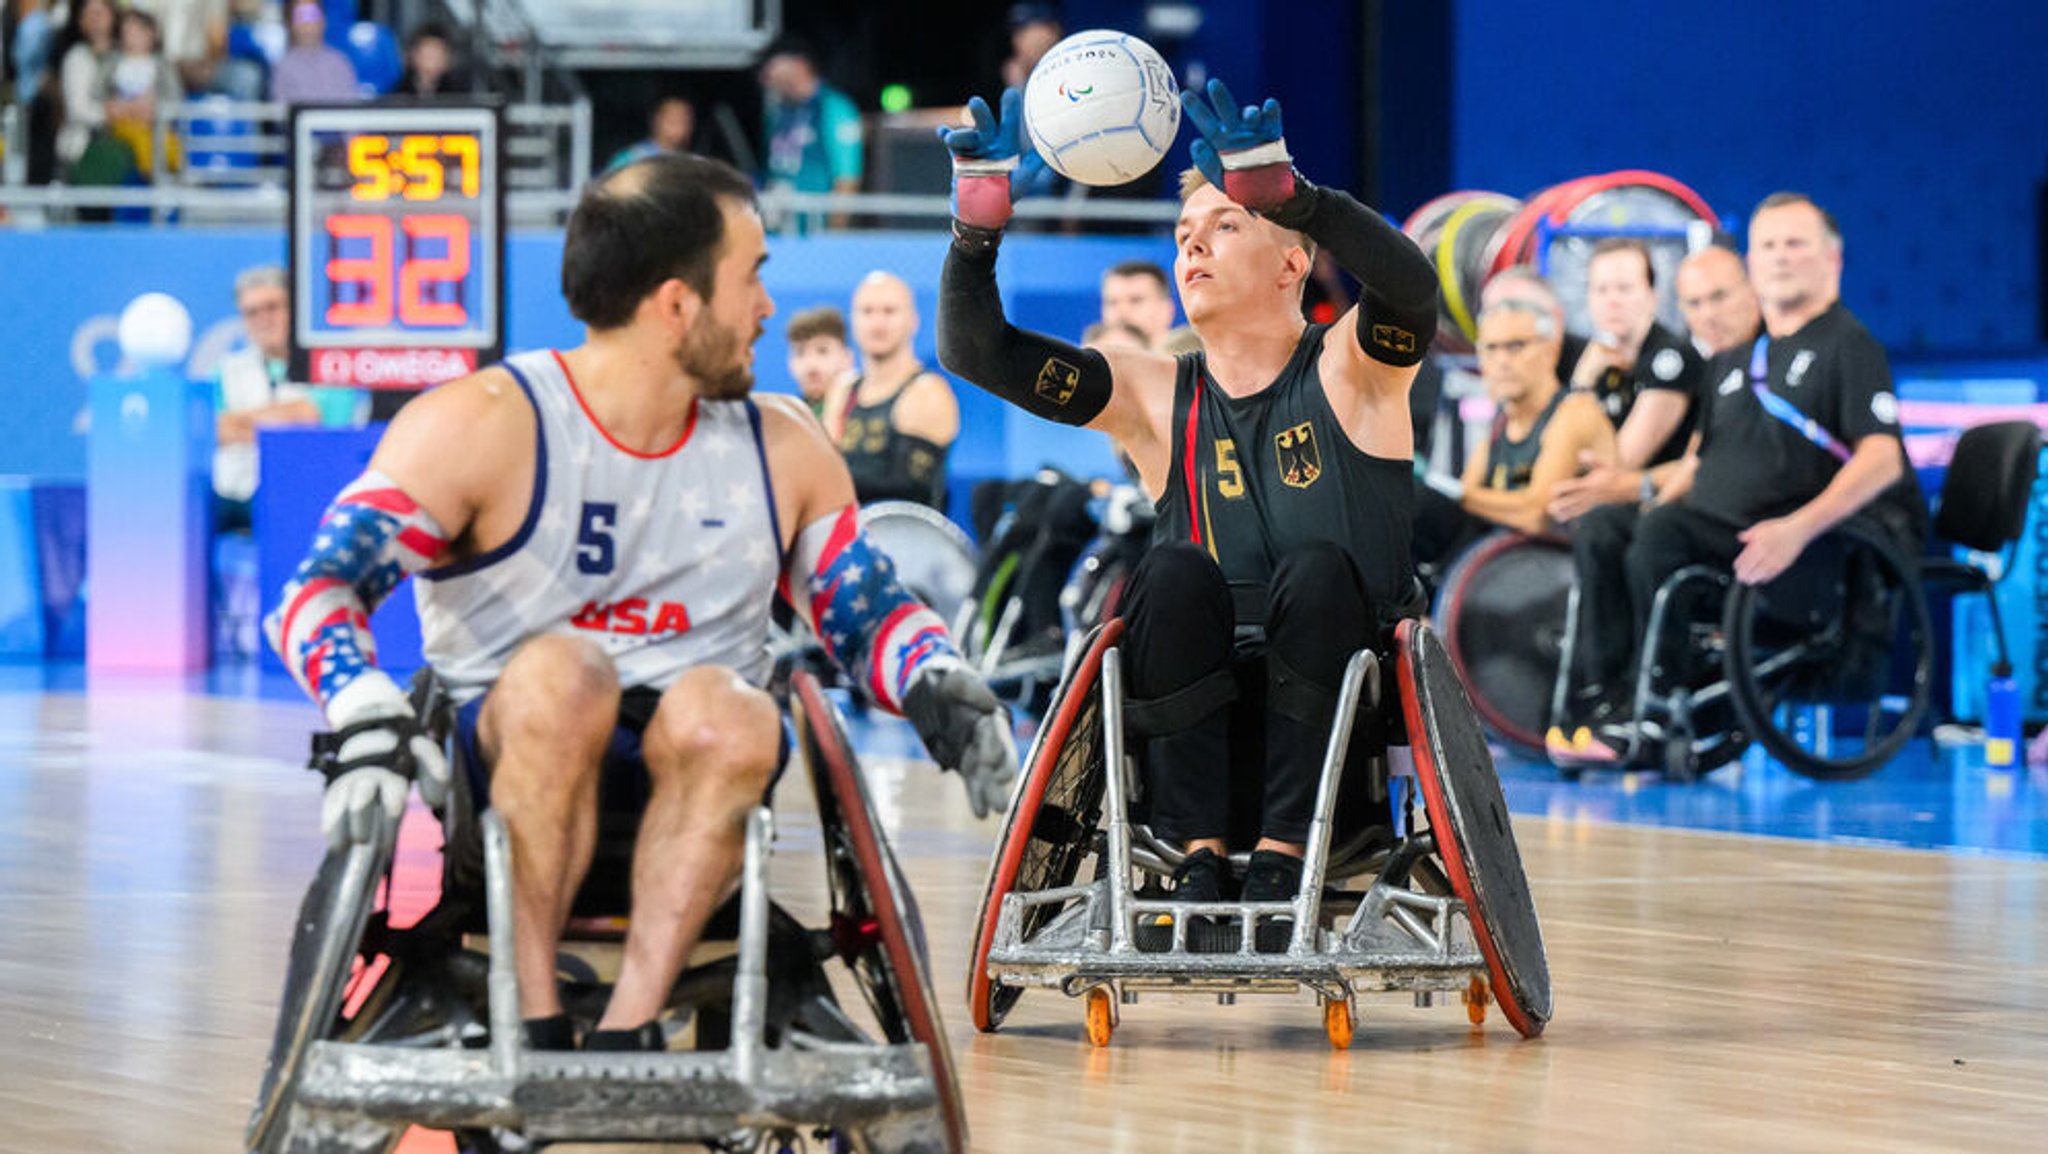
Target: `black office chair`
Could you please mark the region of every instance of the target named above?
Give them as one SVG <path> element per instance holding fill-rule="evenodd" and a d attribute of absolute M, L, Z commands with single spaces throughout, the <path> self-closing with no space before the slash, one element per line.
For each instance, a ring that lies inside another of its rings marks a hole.
<path fill-rule="evenodd" d="M 1934 537 L 1980 553 L 2003 555 L 2008 559 L 2023 530 L 2037 475 L 2042 436 L 2036 425 L 2028 421 L 2003 421 L 1968 428 L 1958 439 L 1931 526 Z M 1949 582 L 1966 592 L 1985 593 L 1993 627 L 1997 658 L 1992 676 L 2005 677 L 2011 674 L 2010 657 L 1993 587 L 1996 580 L 1989 570 L 1972 563 L 1945 556 L 1922 559 L 1921 579 Z"/>

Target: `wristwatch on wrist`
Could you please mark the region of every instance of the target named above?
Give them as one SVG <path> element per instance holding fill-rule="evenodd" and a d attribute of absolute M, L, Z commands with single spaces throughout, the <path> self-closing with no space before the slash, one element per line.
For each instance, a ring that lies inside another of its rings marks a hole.
<path fill-rule="evenodd" d="M 1642 476 L 1639 488 L 1639 504 L 1646 508 L 1655 505 L 1657 494 L 1657 486 L 1651 474 L 1645 472 Z"/>

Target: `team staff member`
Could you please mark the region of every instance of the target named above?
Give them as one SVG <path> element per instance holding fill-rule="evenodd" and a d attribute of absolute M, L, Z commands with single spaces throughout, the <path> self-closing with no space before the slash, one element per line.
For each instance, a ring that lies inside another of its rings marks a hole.
<path fill-rule="evenodd" d="M 556 944 L 597 843 L 599 781 L 644 801 L 631 873 L 632 911 L 618 982 L 590 1048 L 660 1048 L 659 1014 L 690 948 L 740 872 L 744 815 L 760 801 L 786 748 L 778 707 L 764 690 L 770 609 L 780 583 L 840 663 L 911 720 L 940 764 L 962 771 L 978 815 L 1002 804 L 1013 768 L 1006 721 L 994 699 L 957 657 L 941 621 L 907 596 L 860 531 L 845 467 L 796 397 L 751 398 L 753 346 L 774 307 L 760 275 L 768 252 L 750 184 L 731 167 L 683 154 L 642 160 L 595 180 L 584 192 L 565 232 L 562 291 L 588 335 L 577 349 L 528 353 L 422 395 L 394 419 L 362 476 L 340 493 L 266 627 L 274 648 L 322 709 L 340 745 L 323 806 L 323 827 L 336 845 L 369 837 L 377 810 L 396 822 L 411 778 L 439 805 L 450 772 L 392 679 L 377 668 L 368 615 L 406 574 L 417 573 L 424 656 L 451 686 L 473 792 L 504 815 L 519 868 L 513 879 L 516 963 L 528 1044 L 553 1050 L 574 1045 L 555 980 Z"/>
<path fill-rule="evenodd" d="M 1589 630 L 1585 671 L 1599 688 L 1623 685 L 1638 653 L 1652 598 L 1663 580 L 1687 564 L 1732 565 L 1736 580 L 1752 585 L 1770 582 L 1794 563 L 1815 538 L 1852 517 L 1861 517 L 1909 555 L 1918 555 L 1927 515 L 1915 476 L 1905 459 L 1890 371 L 1883 349 L 1839 300 L 1843 242 L 1834 218 L 1801 193 L 1776 193 L 1762 201 L 1750 220 L 1748 267 L 1761 307 L 1764 333 L 1717 356 L 1710 369 L 1697 472 L 1689 493 L 1644 515 L 1618 566 L 1609 558 L 1583 558 L 1579 571 L 1582 613 L 1601 623 L 1632 621 L 1635 627 Z M 1631 735 L 1595 719 L 1577 752 L 1593 759 L 1613 759 Z M 1609 712 L 1624 704 L 1610 696 Z"/>
<path fill-rule="evenodd" d="M 1407 391 L 1435 327 L 1436 281 L 1429 263 L 1402 233 L 1342 192 L 1313 186 L 1290 166 L 1276 100 L 1240 110 L 1219 80 L 1205 94 L 1185 93 L 1183 103 L 1198 132 L 1175 233 L 1175 284 L 1205 351 L 1175 358 L 1152 352 L 1084 349 L 1007 323 L 993 274 L 1019 152 L 1019 93 L 1005 92 L 999 121 L 978 98 L 970 106 L 976 127 L 943 132 L 954 154 L 957 219 L 942 278 L 938 349 L 948 369 L 1039 416 L 1108 433 L 1130 459 L 1159 510 L 1154 546 L 1132 579 L 1125 640 L 1133 723 L 1153 736 L 1144 755 L 1153 828 L 1189 850 L 1176 887 L 1182 897 L 1212 901 L 1227 882 L 1223 853 L 1234 832 L 1256 843 L 1243 894 L 1259 901 L 1295 893 L 1315 785 L 1343 667 L 1352 652 L 1383 637 L 1382 621 L 1408 593 L 1413 489 Z M 1300 294 L 1321 246 L 1365 287 L 1359 302 L 1328 326 L 1304 322 Z M 1233 628 L 1263 618 L 1264 639 L 1233 666 Z M 1233 762 L 1259 776 L 1248 796 L 1233 800 Z"/>
<path fill-rule="evenodd" d="M 826 426 L 845 458 L 861 504 L 882 500 L 912 500 L 943 511 L 946 506 L 949 452 L 959 432 L 958 404 L 945 377 L 929 369 L 917 358 L 912 343 L 919 320 L 908 284 L 893 274 L 876 270 L 863 279 L 852 300 L 852 324 L 862 363 L 860 375 L 834 389 L 825 402 Z"/>
<path fill-rule="evenodd" d="M 1587 263 L 1587 311 L 1595 331 L 1572 371 L 1572 387 L 1594 391 L 1618 430 L 1617 450 L 1623 467 L 1638 470 L 1682 457 L 1696 420 L 1694 405 L 1704 363 L 1688 341 L 1658 323 L 1654 265 L 1646 244 L 1631 238 L 1611 238 L 1597 242 Z"/>
<path fill-rule="evenodd" d="M 1753 340 L 1761 328 L 1760 312 L 1741 257 L 1730 249 L 1714 245 L 1688 255 L 1678 267 L 1675 287 L 1695 347 L 1709 357 L 1737 342 Z M 1691 484 L 1698 431 L 1689 411 L 1684 425 L 1693 428 L 1682 457 L 1645 467 L 1588 463 L 1581 475 L 1561 485 L 1549 511 L 1557 521 L 1581 521 L 1580 533 L 1587 531 L 1582 520 L 1597 508 L 1607 508 L 1607 516 L 1621 516 L 1632 533 L 1634 507 L 1652 502 L 1676 500 Z M 1688 406 L 1698 409 L 1697 395 L 1705 379 L 1704 362 Z M 1650 393 L 1651 404 L 1666 405 L 1666 393 Z"/>

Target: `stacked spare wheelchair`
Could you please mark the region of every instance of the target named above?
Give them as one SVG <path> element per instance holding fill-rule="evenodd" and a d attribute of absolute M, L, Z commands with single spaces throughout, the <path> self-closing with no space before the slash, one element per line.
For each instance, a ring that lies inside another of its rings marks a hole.
<path fill-rule="evenodd" d="M 1107 1045 L 1121 1010 L 1147 992 L 1212 994 L 1225 1004 L 1251 993 L 1313 994 L 1332 1046 L 1351 1044 L 1360 994 L 1411 993 L 1419 1003 L 1459 997 L 1476 1024 L 1494 1002 L 1523 1036 L 1540 1034 L 1551 1013 L 1550 985 L 1540 928 L 1485 738 L 1436 634 L 1421 620 L 1404 620 L 1393 630 L 1391 670 L 1372 648 L 1357 652 L 1346 669 L 1321 771 L 1300 889 L 1290 901 L 1196 903 L 1172 900 L 1165 886 L 1183 853 L 1146 826 L 1142 778 L 1135 765 L 1119 647 L 1124 622 L 1115 618 L 1093 631 L 1059 686 L 1032 748 L 994 857 L 977 925 L 967 992 L 975 1026 L 996 1030 L 1027 987 L 1047 987 L 1083 999 L 1087 1035 L 1096 1046 Z M 1353 756 L 1353 727 L 1376 717 L 1391 736 L 1386 750 Z"/>
<path fill-rule="evenodd" d="M 798 756 L 814 786 L 832 902 L 828 924 L 808 928 L 769 899 L 766 883 L 774 820 L 765 805 L 748 816 L 740 891 L 716 917 L 673 990 L 662 1021 L 670 1049 L 659 1053 L 552 1052 L 523 1047 L 512 946 L 511 853 L 504 823 L 494 812 L 474 812 L 459 765 L 444 815 L 438 894 L 430 911 L 404 926 L 392 907 L 397 822 L 367 843 L 328 853 L 299 910 L 280 1017 L 245 1145 L 258 1152 L 384 1152 L 414 1126 L 451 1131 L 465 1151 L 526 1150 L 557 1142 L 687 1142 L 725 1151 L 843 1150 L 961 1152 L 967 1149 L 965 1117 L 932 990 L 919 912 L 879 825 L 840 719 L 812 675 L 799 670 L 791 684 Z M 564 1005 L 587 1029 L 610 995 L 604 974 L 622 934 L 634 815 L 605 813 L 597 860 L 578 898 L 560 962 Z M 850 970 L 877 1023 L 874 1037 L 834 999 L 825 967 L 836 958 Z M 431 733 L 446 739 L 453 711 L 429 672 L 414 681 L 414 704 Z"/>

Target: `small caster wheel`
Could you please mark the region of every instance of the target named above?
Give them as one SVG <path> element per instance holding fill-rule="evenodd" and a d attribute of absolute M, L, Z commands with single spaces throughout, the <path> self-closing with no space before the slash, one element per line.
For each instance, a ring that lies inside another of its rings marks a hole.
<path fill-rule="evenodd" d="M 1323 1013 L 1326 1034 L 1333 1048 L 1339 1050 L 1346 1050 L 1351 1046 L 1354 1036 L 1355 1022 L 1350 999 L 1329 999 L 1324 1002 Z"/>
<path fill-rule="evenodd" d="M 1092 1046 L 1099 1048 L 1106 1047 L 1110 1042 L 1115 1026 L 1115 1008 L 1108 990 L 1102 987 L 1097 987 L 1088 991 L 1085 997 L 1085 1013 L 1087 1034 Z"/>
<path fill-rule="evenodd" d="M 1484 979 L 1475 975 L 1469 981 L 1463 994 L 1463 998 L 1469 1022 L 1475 1026 L 1482 1026 L 1486 1019 L 1488 1005 L 1491 999 L 1490 991 Z"/>

